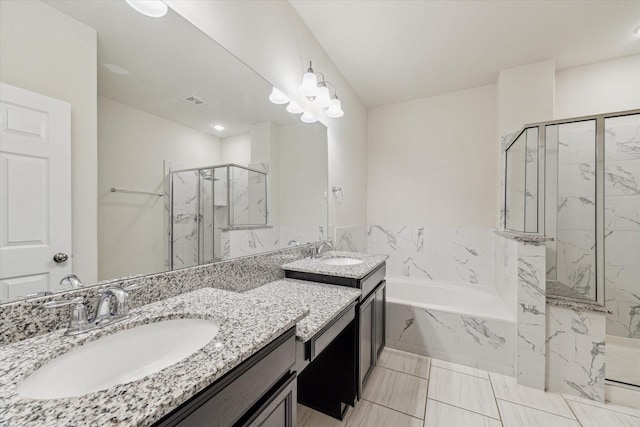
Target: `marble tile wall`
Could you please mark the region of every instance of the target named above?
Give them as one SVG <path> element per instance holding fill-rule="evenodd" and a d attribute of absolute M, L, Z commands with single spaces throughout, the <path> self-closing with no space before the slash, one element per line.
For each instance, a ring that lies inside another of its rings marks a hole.
<path fill-rule="evenodd" d="M 334 232 L 334 240 L 333 240 L 336 250 L 358 252 L 367 252 L 367 226 L 349 226 L 347 227 L 335 227 Z"/>
<path fill-rule="evenodd" d="M 476 317 L 411 306 L 388 301 L 386 317 L 386 342 L 388 347 L 442 359 L 448 361 L 488 370 L 513 376 L 515 338 L 514 324 L 510 322 Z"/>
<path fill-rule="evenodd" d="M 604 402 L 605 370 L 605 327 L 606 321 L 605 314 L 592 312 L 581 311 L 547 304 L 546 345 L 547 356 L 546 367 L 546 383 L 548 391 L 569 394 L 600 402 Z"/>
<path fill-rule="evenodd" d="M 95 286 L 74 290 L 61 294 L 20 301 L 0 305 L 0 346 L 50 332 L 65 326 L 69 318 L 69 307 L 46 309 L 43 303 L 63 297 L 69 299 L 77 297 L 83 298 L 90 314 L 95 309 L 97 290 L 115 286 L 127 286 L 133 284 L 142 284 L 147 285 L 130 292 L 130 306 L 133 308 L 205 287 L 212 287 L 230 291 L 243 292 L 285 277 L 280 265 L 311 256 L 311 244 L 298 247 L 293 247 L 256 255 L 146 276 L 126 278 L 102 282 Z"/>
<path fill-rule="evenodd" d="M 389 255 L 387 262 L 387 276 L 397 276 L 418 277 L 456 283 L 479 284 L 493 285 L 493 228 L 430 228 L 419 225 L 369 225 L 367 233 L 367 253 L 381 253 Z"/>
<path fill-rule="evenodd" d="M 640 115 L 636 115 L 605 119 L 605 295 L 606 305 L 612 312 L 607 318 L 607 333 L 612 335 L 640 339 L 640 119 Z"/>
<path fill-rule="evenodd" d="M 198 264 L 198 223 L 197 221 L 199 213 L 198 196 L 198 175 L 197 171 L 189 171 L 185 172 L 177 173 L 172 174 L 173 180 L 173 220 L 172 261 L 173 269 L 188 267 L 193 266 Z"/>
<path fill-rule="evenodd" d="M 517 383 L 542 390 L 545 390 L 545 324 L 546 302 L 545 253 L 544 243 L 517 242 L 517 278 L 517 338 L 515 366 Z"/>
<path fill-rule="evenodd" d="M 498 235 L 494 235 L 494 281 L 496 289 L 514 319 L 516 318 L 517 297 L 518 297 L 517 289 L 518 277 L 518 242 L 514 240 Z"/>
<path fill-rule="evenodd" d="M 270 227 L 245 230 L 234 230 L 224 231 L 220 233 L 221 244 L 222 250 L 221 255 L 221 259 L 226 259 L 255 254 L 267 251 L 270 251 L 288 247 L 293 240 L 303 243 L 323 241 L 327 239 L 326 232 L 326 226 L 310 224 L 306 225 L 290 224 L 277 224 Z"/>

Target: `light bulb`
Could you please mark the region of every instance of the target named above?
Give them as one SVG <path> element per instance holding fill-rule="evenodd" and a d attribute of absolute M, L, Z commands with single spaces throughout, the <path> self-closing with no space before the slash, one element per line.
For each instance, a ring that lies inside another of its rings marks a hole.
<path fill-rule="evenodd" d="M 333 99 L 332 98 L 330 105 L 325 114 L 327 117 L 334 118 L 338 118 L 343 117 L 344 113 L 341 107 L 341 101 L 337 98 Z"/>
<path fill-rule="evenodd" d="M 273 103 L 276 104 L 284 104 L 288 102 L 289 102 L 289 98 L 283 93 L 278 89 L 274 86 L 272 92 L 268 99 Z"/>
<path fill-rule="evenodd" d="M 303 112 L 303 110 L 300 106 L 299 104 L 292 100 L 286 108 L 287 111 L 293 114 L 298 114 Z"/>
<path fill-rule="evenodd" d="M 318 88 L 318 93 L 314 101 L 313 100 L 313 105 L 320 108 L 325 108 L 329 106 L 331 102 L 330 93 L 329 95 L 329 90 L 326 86 L 322 86 Z"/>
<path fill-rule="evenodd" d="M 307 112 L 303 112 L 305 113 L 300 118 L 302 122 L 307 123 L 313 123 L 317 121 L 317 118 L 311 114 Z"/>
<path fill-rule="evenodd" d="M 167 5 L 163 1 L 157 0 L 125 0 L 129 5 L 138 12 L 150 17 L 163 17 L 167 13 L 168 9 Z"/>
<path fill-rule="evenodd" d="M 307 97 L 312 97 L 317 95 L 318 91 L 317 83 L 317 79 L 316 75 L 312 72 L 306 72 L 303 77 L 302 83 L 299 87 L 299 92 L 303 95 Z"/>

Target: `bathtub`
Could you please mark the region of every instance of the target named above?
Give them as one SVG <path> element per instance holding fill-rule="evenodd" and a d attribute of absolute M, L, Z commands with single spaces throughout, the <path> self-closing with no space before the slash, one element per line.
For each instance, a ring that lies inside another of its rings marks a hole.
<path fill-rule="evenodd" d="M 424 355 L 443 360 L 509 375 L 514 375 L 515 320 L 494 288 L 490 286 L 457 284 L 416 278 L 386 276 L 387 290 L 386 341 L 389 347 Z"/>

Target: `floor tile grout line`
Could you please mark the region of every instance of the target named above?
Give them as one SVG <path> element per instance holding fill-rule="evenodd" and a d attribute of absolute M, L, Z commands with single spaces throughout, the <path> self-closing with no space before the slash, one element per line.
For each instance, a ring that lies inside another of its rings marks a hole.
<path fill-rule="evenodd" d="M 428 403 L 429 397 L 429 393 L 430 379 L 427 385 L 427 392 L 425 398 L 425 410 L 423 414 L 423 427 L 426 427 L 426 416 Z M 432 360 L 430 357 L 428 360 L 428 368 L 427 372 L 430 377 Z"/>
<path fill-rule="evenodd" d="M 577 415 L 573 409 L 570 404 L 564 396 L 560 395 L 565 403 L 567 405 L 581 427 L 583 427 L 583 425 L 582 423 L 577 416 Z"/>
<path fill-rule="evenodd" d="M 493 386 L 493 381 L 490 374 L 488 374 L 489 378 L 489 381 L 491 388 L 494 400 L 494 402 L 498 411 L 498 417 L 499 415 L 501 425 L 504 427 L 504 423 L 502 420 L 502 416 L 495 393 L 494 384 Z"/>
<path fill-rule="evenodd" d="M 415 419 L 424 421 L 424 419 L 419 418 L 414 415 L 406 413 L 401 411 L 387 406 L 370 400 L 362 398 L 361 400 L 363 400 L 375 405 L 391 410 L 410 417 Z"/>
<path fill-rule="evenodd" d="M 476 375 L 458 371 L 452 369 L 446 368 L 439 366 L 433 366 L 432 364 L 431 369 L 436 368 L 437 368 L 465 375 L 470 376 L 484 380 L 490 381 L 490 377 L 488 378 L 481 377 Z M 430 370 L 430 374 L 431 376 L 431 372 Z"/>
<path fill-rule="evenodd" d="M 492 416 L 481 413 L 470 409 L 455 405 L 447 402 L 441 401 L 437 399 L 432 398 L 428 398 L 427 401 L 430 400 L 459 409 L 479 415 L 485 417 L 498 421 L 502 424 L 502 420 L 500 418 L 496 418 Z"/>
<path fill-rule="evenodd" d="M 560 417 L 574 421 L 578 421 L 577 418 L 572 418 L 542 409 L 531 406 L 521 403 L 510 401 L 506 399 L 500 398 L 495 399 L 497 400 L 501 400 L 501 401 L 524 407 L 542 412 Z M 572 413 L 573 415 L 573 411 L 571 411 Z"/>
<path fill-rule="evenodd" d="M 606 407 L 607 403 L 605 402 L 592 402 L 588 400 L 583 401 L 579 401 L 570 399 L 568 399 L 561 394 L 560 395 L 566 402 L 571 409 L 569 402 L 573 402 L 578 404 L 582 404 L 597 408 L 602 409 L 637 418 L 640 418 L 640 414 L 629 414 L 628 412 L 624 412 L 617 409 L 609 408 L 596 405 L 594 403 L 604 404 Z M 627 408 L 639 410 L 637 408 L 629 407 L 624 405 L 618 405 Z"/>
<path fill-rule="evenodd" d="M 379 367 L 383 368 L 397 372 L 403 373 L 414 377 L 426 380 L 429 380 L 429 378 L 422 377 L 418 375 L 413 374 L 397 369 L 391 368 L 380 364 L 375 367 Z"/>

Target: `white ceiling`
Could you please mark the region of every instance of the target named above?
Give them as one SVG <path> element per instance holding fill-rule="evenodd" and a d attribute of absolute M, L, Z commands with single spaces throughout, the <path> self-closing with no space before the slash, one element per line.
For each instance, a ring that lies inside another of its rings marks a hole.
<path fill-rule="evenodd" d="M 269 120 L 279 125 L 298 123 L 297 117 L 286 112 L 284 106 L 276 106 L 267 100 L 273 86 L 170 8 L 163 18 L 149 18 L 137 12 L 123 1 L 100 1 L 48 0 L 49 5 L 97 30 L 98 57 L 97 66 L 99 95 L 201 131 L 223 137 L 246 133 L 251 125 Z M 195 106 L 184 102 L 181 98 L 195 95 L 207 101 L 205 105 Z M 125 76 L 112 73 L 104 67 L 105 63 L 117 65 L 130 72 Z M 210 126 L 214 124 L 224 124 L 226 130 L 216 131 Z"/>
<path fill-rule="evenodd" d="M 554 58 L 558 69 L 640 53 L 640 38 L 632 33 L 640 23 L 640 0 L 620 1 L 440 1 L 290 0 L 293 6 L 364 103 L 372 107 L 495 83 L 500 70 Z"/>

